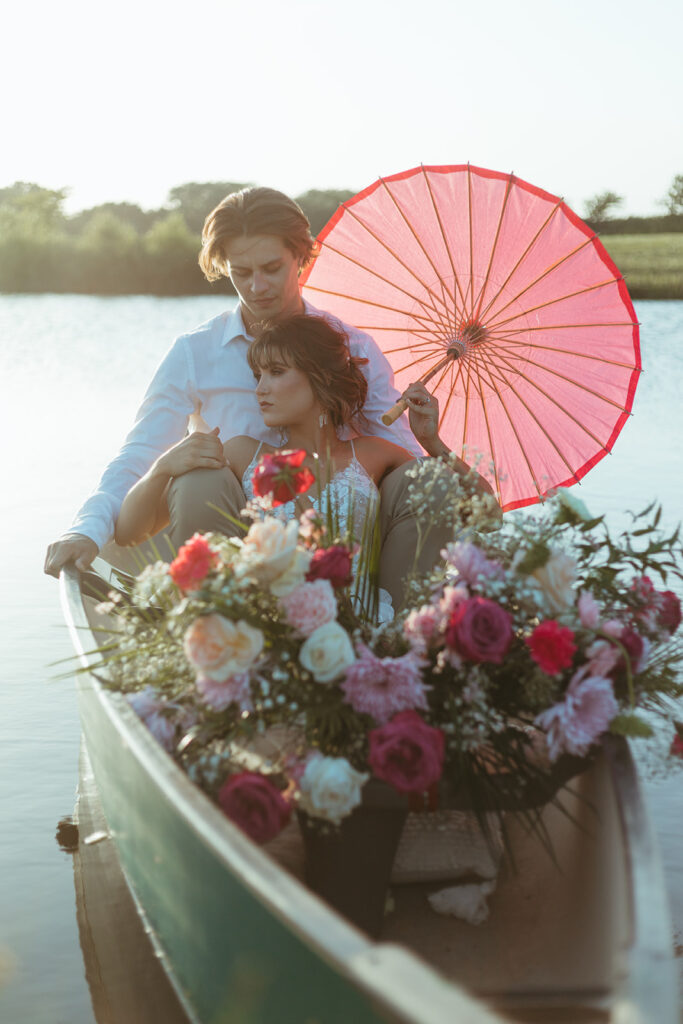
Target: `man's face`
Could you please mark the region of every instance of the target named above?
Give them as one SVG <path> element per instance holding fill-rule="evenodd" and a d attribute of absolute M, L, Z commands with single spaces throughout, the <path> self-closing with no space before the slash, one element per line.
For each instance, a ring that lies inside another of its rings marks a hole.
<path fill-rule="evenodd" d="M 279 236 L 265 235 L 250 235 L 231 240 L 225 247 L 226 269 L 240 300 L 245 326 L 249 327 L 258 322 L 292 315 L 304 311 L 298 284 L 299 261 Z"/>

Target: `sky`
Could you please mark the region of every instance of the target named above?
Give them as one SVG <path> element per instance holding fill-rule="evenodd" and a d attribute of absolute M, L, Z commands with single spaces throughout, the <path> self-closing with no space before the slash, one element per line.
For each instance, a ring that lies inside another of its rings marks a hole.
<path fill-rule="evenodd" d="M 67 213 L 108 201 L 130 201 L 149 209 L 165 205 L 170 188 L 191 181 L 241 181 L 273 186 L 295 196 L 311 188 L 360 190 L 382 176 L 423 164 L 471 164 L 510 173 L 562 197 L 581 215 L 587 198 L 609 189 L 623 196 L 622 214 L 652 215 L 675 175 L 683 173 L 683 3 L 663 0 L 515 0 L 347 0 L 346 4 L 317 0 L 201 0 L 119 0 L 112 6 L 84 0 L 34 0 L 30 3 L 5 7 L 0 86 L 4 109 L 0 125 L 0 188 L 19 180 L 68 190 Z"/>

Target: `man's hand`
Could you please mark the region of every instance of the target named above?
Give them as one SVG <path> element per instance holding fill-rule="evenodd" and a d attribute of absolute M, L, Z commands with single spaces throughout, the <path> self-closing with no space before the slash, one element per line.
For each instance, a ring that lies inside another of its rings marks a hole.
<path fill-rule="evenodd" d="M 60 571 L 66 564 L 74 564 L 77 569 L 84 570 L 88 568 L 98 553 L 99 548 L 93 540 L 83 534 L 70 534 L 49 545 L 45 559 L 44 572 L 55 577 L 59 576 Z"/>
<path fill-rule="evenodd" d="M 188 435 L 157 459 L 152 471 L 156 475 L 160 474 L 169 477 L 177 477 L 198 468 L 220 469 L 228 465 L 223 450 L 223 446 L 219 436 L 219 428 L 215 427 L 209 434 L 196 431 Z"/>

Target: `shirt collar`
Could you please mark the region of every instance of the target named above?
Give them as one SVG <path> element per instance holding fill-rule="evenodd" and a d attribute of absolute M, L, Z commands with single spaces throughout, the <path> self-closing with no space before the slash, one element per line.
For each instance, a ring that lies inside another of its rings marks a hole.
<path fill-rule="evenodd" d="M 247 331 L 243 319 L 241 309 L 241 305 L 239 302 L 227 317 L 221 343 L 225 346 L 238 339 L 242 339 L 250 342 L 254 339 Z M 309 315 L 319 315 L 320 311 L 313 306 L 304 298 L 304 305 L 305 313 Z"/>

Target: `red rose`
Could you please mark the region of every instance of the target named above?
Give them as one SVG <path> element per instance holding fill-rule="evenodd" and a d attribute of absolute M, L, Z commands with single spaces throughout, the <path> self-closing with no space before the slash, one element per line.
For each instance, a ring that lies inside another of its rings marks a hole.
<path fill-rule="evenodd" d="M 290 818 L 291 806 L 281 793 L 267 778 L 256 773 L 245 771 L 231 776 L 219 790 L 218 801 L 226 816 L 253 840 L 261 844 L 273 839 L 284 827 Z"/>
<path fill-rule="evenodd" d="M 217 562 L 217 555 L 210 547 L 205 537 L 197 533 L 185 544 L 180 548 L 177 556 L 170 566 L 170 574 L 177 586 L 184 591 L 196 589 Z"/>
<path fill-rule="evenodd" d="M 680 732 L 676 732 L 670 748 L 670 754 L 679 757 L 683 757 L 683 736 Z"/>
<path fill-rule="evenodd" d="M 307 490 L 315 480 L 315 476 L 308 467 L 302 465 L 307 453 L 303 450 L 264 454 L 252 475 L 252 483 L 254 494 L 260 497 L 271 495 L 273 507 L 286 503 Z"/>
<path fill-rule="evenodd" d="M 315 550 L 306 577 L 309 582 L 318 579 L 327 579 L 335 589 L 349 585 L 352 581 L 352 556 L 348 549 L 341 545 L 334 545 L 327 548 Z"/>
<path fill-rule="evenodd" d="M 677 595 L 671 591 L 664 591 L 658 593 L 659 601 L 659 607 L 657 615 L 657 622 L 660 628 L 672 634 L 677 630 L 681 622 L 681 603 Z"/>
<path fill-rule="evenodd" d="M 446 644 L 466 659 L 475 662 L 490 662 L 500 664 L 508 650 L 513 639 L 512 620 L 510 614 L 493 601 L 480 597 L 473 597 L 457 605 L 450 617 L 446 633 Z"/>
<path fill-rule="evenodd" d="M 445 737 L 441 730 L 428 726 L 414 710 L 399 712 L 386 725 L 370 731 L 368 762 L 375 776 L 387 782 L 400 792 L 424 792 L 441 777 L 445 751 Z"/>
<path fill-rule="evenodd" d="M 569 629 L 561 626 L 554 620 L 548 620 L 538 625 L 526 642 L 530 650 L 531 656 L 544 672 L 550 675 L 556 675 L 563 669 L 570 666 L 577 648 L 574 642 L 574 633 Z"/>

